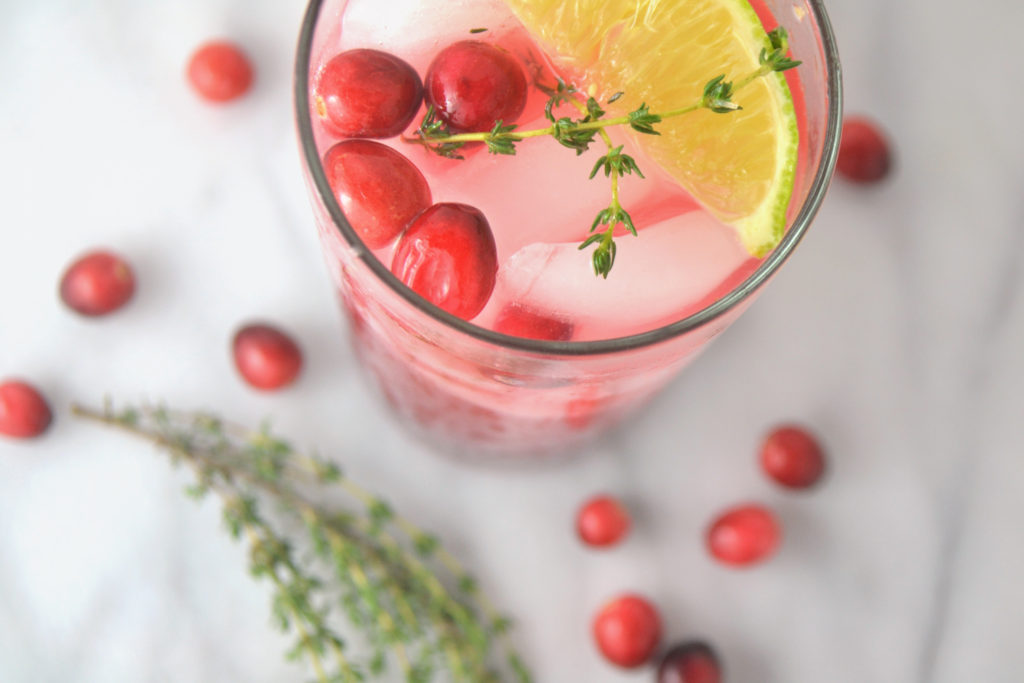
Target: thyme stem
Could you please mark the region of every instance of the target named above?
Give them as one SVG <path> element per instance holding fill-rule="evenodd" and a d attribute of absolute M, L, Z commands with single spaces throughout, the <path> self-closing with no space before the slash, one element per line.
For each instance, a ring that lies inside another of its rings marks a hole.
<path fill-rule="evenodd" d="M 438 135 L 426 137 L 402 137 L 402 141 L 413 144 L 429 145 L 441 142 L 453 143 L 485 142 L 498 138 L 516 141 L 524 140 L 536 137 L 552 136 L 557 132 L 554 125 L 541 128 L 504 132 L 496 135 L 489 131 Z M 583 131 L 587 130 L 604 131 L 610 127 L 632 124 L 632 118 L 628 115 L 579 123 L 572 128 Z M 688 114 L 703 108 L 708 108 L 707 98 L 703 97 L 686 106 L 661 113 L 653 114 L 663 120 Z M 774 70 L 763 65 L 733 84 L 733 92 L 737 91 L 764 75 Z M 578 100 L 571 100 L 578 109 L 580 104 Z M 610 138 L 606 142 L 611 146 Z M 580 110 L 586 112 L 585 108 Z"/>
<path fill-rule="evenodd" d="M 420 145 L 444 157 L 462 159 L 458 149 L 469 143 L 484 142 L 492 154 L 515 155 L 515 143 L 531 138 L 551 136 L 562 145 L 575 150 L 578 155 L 586 151 L 597 135 L 601 137 L 608 151 L 595 165 L 590 178 L 603 169 L 611 184 L 611 203 L 599 212 L 580 248 L 597 245 L 591 256 L 595 274 L 607 277 L 615 261 L 614 228 L 621 224 L 634 235 L 638 233 L 630 215 L 621 204 L 619 196 L 619 178 L 629 172 L 644 177 L 633 158 L 614 146 L 606 129 L 625 124 L 641 134 L 660 135 L 654 126 L 662 121 L 704 109 L 720 114 L 732 112 L 742 108 L 732 100 L 734 94 L 762 76 L 796 67 L 801 63 L 787 57 L 788 37 L 782 26 L 767 33 L 768 42 L 759 55 L 757 68 L 733 82 L 726 81 L 724 74 L 707 81 L 700 97 L 687 105 L 662 112 L 651 112 L 645 102 L 629 114 L 605 119 L 605 112 L 593 97 L 587 98 L 585 105 L 576 95 L 579 90 L 560 81 L 555 89 L 539 85 L 550 97 L 544 112 L 551 125 L 542 128 L 520 130 L 499 120 L 490 131 L 454 134 L 431 105 L 414 136 L 401 138 L 407 143 Z M 581 119 L 556 118 L 554 110 L 563 103 L 569 103 L 583 114 Z M 609 105 L 622 96 L 621 91 L 608 100 Z M 603 230 L 597 230 L 600 225 L 608 226 Z"/>
<path fill-rule="evenodd" d="M 171 453 L 173 462 L 185 462 L 195 473 L 196 483 L 189 491 L 198 498 L 213 490 L 224 502 L 224 517 L 233 536 L 245 535 L 250 547 L 250 568 L 255 576 L 265 576 L 274 586 L 274 610 L 282 629 L 293 628 L 298 638 L 292 654 L 306 657 L 319 683 L 357 683 L 383 672 L 389 650 L 409 683 L 428 683 L 438 672 L 435 660 L 457 681 L 501 682 L 498 668 L 505 668 L 513 679 L 524 683 L 531 680 L 518 655 L 501 636 L 508 624 L 477 589 L 462 565 L 431 536 L 394 512 L 383 500 L 344 477 L 336 465 L 313 455 L 299 453 L 265 429 L 253 431 L 208 414 L 175 412 L 159 406 L 116 410 L 107 402 L 102 412 L 74 405 L 74 415 L 112 426 L 148 440 Z M 335 586 L 341 586 L 341 606 L 350 612 L 350 621 L 362 631 L 375 652 L 367 664 L 357 666 L 347 660 L 345 645 L 328 624 L 335 589 L 316 574 L 315 558 L 330 560 Z M 257 498 L 277 502 L 281 511 L 306 525 L 314 554 L 307 560 L 293 554 L 291 541 L 274 529 L 259 511 Z M 299 491 L 329 485 L 343 492 L 363 508 L 363 513 L 331 512 Z M 459 596 L 445 587 L 440 574 L 426 563 L 431 558 L 459 584 Z M 498 640 L 504 645 L 504 666 L 491 669 L 490 662 Z M 387 531 L 388 524 L 406 536 L 415 553 Z M 325 653 L 333 654 L 333 673 L 324 658 Z M 417 643 L 416 661 L 407 648 Z"/>
<path fill-rule="evenodd" d="M 299 634 L 300 641 L 310 661 L 317 679 L 321 683 L 330 683 L 318 652 L 312 645 L 312 640 L 304 624 L 304 616 L 295 605 L 289 603 L 287 609 L 291 613 L 294 625 Z M 245 528 L 252 549 L 256 549 L 262 545 L 263 541 L 258 535 L 252 524 L 246 523 Z M 279 592 L 287 592 L 287 587 L 278 574 L 276 568 L 271 567 L 267 574 Z"/>

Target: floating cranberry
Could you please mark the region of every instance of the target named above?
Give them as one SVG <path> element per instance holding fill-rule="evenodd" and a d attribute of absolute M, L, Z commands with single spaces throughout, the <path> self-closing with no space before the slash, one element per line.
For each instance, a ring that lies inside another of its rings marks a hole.
<path fill-rule="evenodd" d="M 883 179 L 889 172 L 891 165 L 891 158 L 889 144 L 878 126 L 871 120 L 861 117 L 848 117 L 843 123 L 837 163 L 837 169 L 840 174 L 850 180 L 859 183 L 872 183 Z"/>
<path fill-rule="evenodd" d="M 0 384 L 0 434 L 14 438 L 25 439 L 38 436 L 45 432 L 52 420 L 52 413 L 45 399 L 37 389 L 26 382 L 15 380 L 6 380 Z"/>
<path fill-rule="evenodd" d="M 736 507 L 726 511 L 713 522 L 707 533 L 707 546 L 712 555 L 722 563 L 734 566 L 747 566 L 763 561 L 772 555 L 780 543 L 781 529 L 773 512 L 763 506 L 751 504 Z"/>
<path fill-rule="evenodd" d="M 543 340 L 558 341 L 568 341 L 572 336 L 574 328 L 572 323 L 561 318 L 527 308 L 516 302 L 512 302 L 505 306 L 498 315 L 494 325 L 495 331 L 515 337 Z"/>
<path fill-rule="evenodd" d="M 289 335 L 277 328 L 268 324 L 258 323 L 247 325 L 238 330 L 234 337 L 232 345 L 234 362 L 238 371 L 246 382 L 253 387 L 262 390 L 273 390 L 285 387 L 295 380 L 302 367 L 302 351 Z"/>
<path fill-rule="evenodd" d="M 407 63 L 394 55 L 371 49 L 355 49 L 338 54 L 325 64 L 316 74 L 313 92 L 315 108 L 328 131 L 342 137 L 385 138 L 398 135 L 410 124 L 421 104 L 423 91 L 421 80 L 415 70 Z"/>
<path fill-rule="evenodd" d="M 811 487 L 819 481 L 825 470 L 825 462 L 823 450 L 814 435 L 807 430 L 797 425 L 782 425 L 772 430 L 763 441 L 760 453 L 760 462 L 765 473 L 782 486 L 793 489 L 803 489 Z"/>
<path fill-rule="evenodd" d="M 367 140 L 347 140 L 330 147 L 324 158 L 324 167 L 327 178 L 346 216 L 361 239 L 371 248 L 383 247 L 394 239 L 416 215 L 431 205 L 431 191 L 423 175 L 415 165 L 400 153 L 385 145 Z"/>
<path fill-rule="evenodd" d="M 240 97 L 249 90 L 253 80 L 253 70 L 250 60 L 240 47 L 230 42 L 216 41 L 202 45 L 190 58 L 187 68 L 187 77 L 194 90 L 202 97 L 211 102 L 226 102 Z"/>
<path fill-rule="evenodd" d="M 440 117 L 455 131 L 467 132 L 491 130 L 499 119 L 506 124 L 513 123 L 523 112 L 527 99 L 527 80 L 523 68 L 515 57 L 506 50 L 484 42 L 468 40 L 454 43 L 437 54 L 428 69 L 425 80 L 426 98 L 436 109 Z"/>
<path fill-rule="evenodd" d="M 625 538 L 629 531 L 631 524 L 630 516 L 626 508 L 616 499 L 610 496 L 602 495 L 590 499 L 578 511 L 576 522 L 577 531 L 581 540 L 588 545 L 596 547 L 609 547 L 615 545 Z"/>
<path fill-rule="evenodd" d="M 87 316 L 101 316 L 112 312 L 120 308 L 130 300 L 135 290 L 135 279 L 132 270 L 126 261 L 116 254 L 103 250 L 96 250 L 85 254 L 73 262 L 64 273 L 60 281 L 59 292 L 62 301 L 70 308 L 80 314 Z"/>
<path fill-rule="evenodd" d="M 698 641 L 689 641 L 672 647 L 663 657 L 658 669 L 657 683 L 722 683 L 721 669 L 718 658 L 713 650 L 708 644 Z"/>
<path fill-rule="evenodd" d="M 624 668 L 635 668 L 643 665 L 649 661 L 660 643 L 662 629 L 660 615 L 654 606 L 644 598 L 636 595 L 627 594 L 619 597 L 606 604 L 593 620 L 593 633 L 599 650 L 611 663 Z"/>
<path fill-rule="evenodd" d="M 453 203 L 440 203 L 432 206 L 419 215 L 400 238 L 395 251 L 391 271 L 405 284 L 432 303 L 455 316 L 468 320 L 478 314 L 486 304 L 494 288 L 497 270 L 497 253 L 492 231 L 486 219 L 480 211 L 468 205 Z"/>

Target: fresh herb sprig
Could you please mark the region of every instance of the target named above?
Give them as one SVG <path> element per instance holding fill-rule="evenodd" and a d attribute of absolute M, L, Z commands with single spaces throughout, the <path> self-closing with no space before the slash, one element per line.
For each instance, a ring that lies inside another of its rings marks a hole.
<path fill-rule="evenodd" d="M 74 414 L 143 437 L 171 454 L 172 462 L 192 468 L 196 480 L 186 491 L 197 500 L 214 493 L 221 499 L 224 520 L 231 536 L 248 544 L 250 573 L 272 584 L 272 613 L 277 626 L 296 637 L 288 658 L 306 660 L 318 683 L 355 683 L 375 679 L 397 662 L 407 683 L 449 680 L 471 683 L 532 682 L 532 678 L 519 655 L 506 642 L 510 621 L 499 614 L 459 562 L 441 546 L 439 539 L 396 513 L 388 503 L 348 479 L 334 462 L 299 452 L 265 426 L 254 431 L 229 423 L 210 413 L 180 413 L 161 406 L 115 408 L 108 403 L 100 411 L 74 405 Z M 344 620 L 359 633 L 368 656 L 358 656 L 338 627 Z M 344 494 L 355 507 L 343 508 L 323 502 L 329 493 Z"/>
<path fill-rule="evenodd" d="M 446 158 L 464 160 L 463 156 L 458 151 L 467 143 L 459 141 L 452 141 L 453 134 L 445 121 L 439 118 L 434 105 L 428 105 L 424 116 L 415 134 L 422 144 L 434 153 Z"/>
<path fill-rule="evenodd" d="M 663 112 L 651 112 L 646 102 L 624 116 L 605 118 L 605 111 L 592 96 L 582 102 L 575 86 L 559 81 L 555 87 L 541 89 L 550 96 L 544 110 L 550 126 L 523 131 L 499 121 L 490 131 L 475 133 L 453 133 L 439 118 L 431 106 L 414 136 L 403 140 L 410 143 L 419 144 L 442 156 L 463 159 L 458 150 L 468 143 L 484 142 L 493 154 L 514 155 L 518 142 L 535 137 L 552 137 L 562 145 L 583 155 L 599 135 L 609 150 L 595 165 L 589 177 L 594 178 L 601 169 L 611 182 L 611 203 L 598 213 L 580 250 L 596 244 L 592 259 L 595 275 L 607 278 L 615 261 L 616 247 L 614 239 L 615 228 L 621 225 L 634 236 L 638 233 L 632 219 L 619 200 L 619 179 L 629 174 L 643 175 L 633 158 L 614 145 L 607 132 L 610 127 L 626 125 L 640 134 L 660 135 L 655 126 L 664 120 L 704 109 L 724 115 L 743 108 L 733 99 L 737 92 L 753 81 L 770 73 L 786 71 L 802 64 L 787 57 L 788 35 L 781 26 L 768 33 L 769 46 L 761 49 L 758 68 L 735 81 L 727 81 L 724 73 L 707 81 L 700 97 L 689 105 Z M 571 104 L 581 112 L 581 117 L 556 117 L 555 112 L 562 104 Z M 619 92 L 608 99 L 607 104 L 614 103 L 623 93 Z"/>

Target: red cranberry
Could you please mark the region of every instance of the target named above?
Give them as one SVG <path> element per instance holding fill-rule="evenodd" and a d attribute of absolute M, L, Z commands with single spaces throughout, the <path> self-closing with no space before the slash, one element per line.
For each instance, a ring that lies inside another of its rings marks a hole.
<path fill-rule="evenodd" d="M 187 78 L 196 92 L 205 99 L 212 102 L 226 102 L 237 98 L 248 92 L 253 80 L 253 70 L 249 59 L 239 46 L 229 42 L 217 41 L 202 45 L 191 57 L 187 67 Z"/>
<path fill-rule="evenodd" d="M 582 541 L 588 545 L 598 547 L 607 547 L 615 545 L 623 539 L 629 532 L 631 521 L 627 509 L 615 498 L 608 496 L 597 496 L 587 501 L 580 509 L 577 516 L 576 525 L 578 534 Z"/>
<path fill-rule="evenodd" d="M 572 322 L 527 308 L 517 303 L 513 302 L 505 306 L 498 315 L 494 325 L 495 331 L 515 337 L 543 340 L 560 341 L 568 341 L 572 336 L 574 328 Z"/>
<path fill-rule="evenodd" d="M 611 406 L 611 402 L 607 396 L 589 396 L 570 400 L 566 405 L 564 419 L 566 424 L 572 429 L 582 431 L 587 429 L 599 421 L 607 423 L 614 420 L 609 414 Z"/>
<path fill-rule="evenodd" d="M 662 626 L 659 614 L 655 607 L 643 597 L 628 594 L 617 598 L 606 604 L 596 616 L 593 623 L 593 633 L 599 650 L 611 663 L 624 668 L 635 668 L 643 665 L 649 661 L 660 643 Z"/>
<path fill-rule="evenodd" d="M 712 555 L 722 563 L 735 566 L 745 566 L 755 564 L 768 558 L 774 553 L 780 543 L 781 529 L 773 512 L 763 506 L 752 504 L 736 507 L 726 511 L 713 522 L 707 533 L 707 545 Z"/>
<path fill-rule="evenodd" d="M 772 430 L 766 437 L 762 444 L 760 454 L 760 462 L 765 473 L 782 486 L 793 489 L 803 489 L 811 487 L 819 481 L 825 470 L 825 463 L 823 451 L 815 436 L 805 429 L 795 425 L 782 425 Z"/>
<path fill-rule="evenodd" d="M 453 130 L 466 132 L 491 130 L 499 119 L 506 124 L 513 123 L 524 110 L 527 99 L 527 80 L 522 67 L 513 55 L 506 50 L 484 42 L 468 40 L 454 43 L 438 53 L 429 67 L 425 80 L 426 98 L 436 109 L 439 115 Z"/>
<path fill-rule="evenodd" d="M 844 120 L 837 162 L 837 170 L 843 176 L 852 181 L 860 183 L 872 183 L 880 180 L 888 174 L 891 166 L 891 158 L 889 144 L 877 125 L 864 117 L 849 117 Z"/>
<path fill-rule="evenodd" d="M 59 289 L 61 299 L 68 307 L 82 315 L 91 316 L 101 316 L 112 312 L 120 308 L 130 300 L 135 291 L 135 279 L 131 268 L 123 258 L 109 251 L 98 250 L 85 254 L 72 263 L 62 276 Z"/>
<path fill-rule="evenodd" d="M 658 670 L 658 683 L 722 683 L 721 669 L 717 656 L 711 647 L 707 643 L 696 641 L 690 641 L 672 647 L 663 657 Z"/>
<path fill-rule="evenodd" d="M 478 314 L 486 304 L 495 284 L 497 269 L 496 247 L 491 229 L 486 219 L 480 211 L 468 205 L 453 203 L 440 203 L 432 206 L 419 215 L 407 229 L 397 244 L 391 270 L 405 284 L 432 303 L 455 316 L 469 320 Z"/>
<path fill-rule="evenodd" d="M 398 135 L 410 124 L 421 104 L 423 91 L 422 83 L 417 73 L 408 63 L 393 55 L 372 49 L 356 49 L 337 54 L 317 72 L 314 85 L 314 102 L 316 110 L 329 131 L 341 137 L 385 138 Z"/>
<path fill-rule="evenodd" d="M 347 140 L 330 147 L 324 158 L 324 169 L 331 187 L 338 199 L 342 209 L 360 238 L 371 248 L 383 247 L 394 239 L 414 217 L 431 205 L 431 192 L 426 180 L 416 166 L 400 153 L 385 145 L 367 140 Z"/>
<path fill-rule="evenodd" d="M 291 384 L 297 378 L 302 366 L 302 354 L 296 343 L 284 332 L 268 324 L 251 324 L 240 328 L 233 338 L 233 356 L 236 367 L 243 378 L 252 387 L 263 390 L 275 390 Z"/>
<path fill-rule="evenodd" d="M 39 436 L 45 431 L 52 421 L 52 413 L 45 399 L 36 388 L 25 382 L 14 380 L 8 380 L 0 383 L 0 434 L 10 437 L 23 439 Z"/>

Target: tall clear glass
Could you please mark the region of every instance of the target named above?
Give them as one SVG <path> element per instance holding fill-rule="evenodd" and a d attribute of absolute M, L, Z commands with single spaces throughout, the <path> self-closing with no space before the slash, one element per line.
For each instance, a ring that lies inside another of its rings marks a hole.
<path fill-rule="evenodd" d="M 505 454 L 525 457 L 567 451 L 614 425 L 655 394 L 748 307 L 759 291 L 791 254 L 812 222 L 827 189 L 837 154 L 841 117 L 841 77 L 834 37 L 820 0 L 766 0 L 767 7 L 789 32 L 792 52 L 801 60 L 800 81 L 806 117 L 787 233 L 779 245 L 746 278 L 696 312 L 670 324 L 632 336 L 594 341 L 544 341 L 512 337 L 479 327 L 442 311 L 406 288 L 362 243 L 338 204 L 325 176 L 310 110 L 310 79 L 329 41 L 336 42 L 347 0 L 311 0 L 302 26 L 295 74 L 295 101 L 304 168 L 324 253 L 347 318 L 355 353 L 400 420 L 445 451 L 469 454 Z M 387 16 L 389 0 L 380 0 L 381 16 Z"/>

